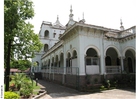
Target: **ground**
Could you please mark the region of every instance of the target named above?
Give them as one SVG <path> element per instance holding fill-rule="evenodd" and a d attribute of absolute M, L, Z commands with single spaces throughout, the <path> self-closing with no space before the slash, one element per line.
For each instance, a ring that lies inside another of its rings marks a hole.
<path fill-rule="evenodd" d="M 58 85 L 60 84 L 55 84 L 55 83 L 42 80 L 40 80 L 39 83 L 43 89 L 44 88 L 48 93 L 47 94 L 40 98 L 38 99 L 136 99 L 136 94 L 135 90 L 129 89 L 130 90 L 126 89 L 128 90 L 124 89 L 115 89 L 103 91 L 102 92 L 90 93 L 80 92 L 74 89 L 69 88 L 64 86 Z"/>

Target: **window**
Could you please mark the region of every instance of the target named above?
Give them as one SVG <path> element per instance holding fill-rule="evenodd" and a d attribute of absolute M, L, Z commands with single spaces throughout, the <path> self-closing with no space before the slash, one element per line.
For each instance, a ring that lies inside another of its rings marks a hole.
<path fill-rule="evenodd" d="M 49 31 L 47 29 L 44 33 L 44 37 L 49 37 Z"/>
<path fill-rule="evenodd" d="M 45 44 L 44 47 L 44 51 L 47 52 L 49 47 L 48 44 Z"/>
<path fill-rule="evenodd" d="M 55 38 L 56 34 L 55 32 L 53 35 L 53 38 Z"/>

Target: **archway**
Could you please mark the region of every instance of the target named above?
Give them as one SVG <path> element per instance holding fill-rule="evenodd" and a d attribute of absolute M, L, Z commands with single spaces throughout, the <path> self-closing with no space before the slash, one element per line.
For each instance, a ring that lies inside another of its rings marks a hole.
<path fill-rule="evenodd" d="M 99 59 L 97 51 L 93 48 L 89 48 L 88 50 L 87 48 L 85 60 L 86 66 L 85 71 L 86 69 L 86 74 L 99 74 Z"/>
<path fill-rule="evenodd" d="M 105 63 L 106 65 L 106 73 L 120 73 L 121 72 L 120 59 L 119 60 L 118 56 L 119 58 L 118 51 L 116 51 L 116 49 L 112 47 L 109 47 L 106 51 Z"/>
<path fill-rule="evenodd" d="M 60 56 L 60 66 L 58 67 L 63 67 L 64 65 L 64 60 L 63 56 L 64 58 L 63 53 L 61 53 Z"/>
<path fill-rule="evenodd" d="M 129 50 L 126 50 L 125 55 L 124 68 L 125 71 L 129 73 L 135 73 L 136 69 L 136 65 L 135 56 L 135 51 L 131 49 L 127 49 Z"/>

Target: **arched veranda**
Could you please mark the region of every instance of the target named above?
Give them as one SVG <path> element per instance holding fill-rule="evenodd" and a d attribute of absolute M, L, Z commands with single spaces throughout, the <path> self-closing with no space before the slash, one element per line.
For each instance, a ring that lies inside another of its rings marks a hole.
<path fill-rule="evenodd" d="M 132 49 L 128 49 L 128 51 L 127 49 L 125 53 L 124 66 L 124 71 L 126 71 L 128 73 L 135 73 L 136 71 L 136 64 L 135 51 Z"/>
<path fill-rule="evenodd" d="M 88 48 L 86 52 L 85 63 L 86 63 L 86 67 L 85 68 L 86 74 L 99 74 L 99 59 L 97 51 L 93 48 Z"/>
<path fill-rule="evenodd" d="M 120 73 L 121 71 L 120 61 L 119 56 L 115 48 L 111 47 L 109 47 L 106 52 L 105 62 L 106 72 L 107 73 Z"/>

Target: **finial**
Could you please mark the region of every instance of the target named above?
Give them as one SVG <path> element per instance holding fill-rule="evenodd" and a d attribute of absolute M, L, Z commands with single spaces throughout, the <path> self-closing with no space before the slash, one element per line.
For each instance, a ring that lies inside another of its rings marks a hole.
<path fill-rule="evenodd" d="M 72 4 L 70 8 L 70 11 L 71 15 L 73 10 L 72 9 Z"/>
<path fill-rule="evenodd" d="M 120 26 L 121 24 L 120 28 L 121 30 L 125 30 L 124 29 L 123 23 L 121 18 L 120 21 Z"/>
<path fill-rule="evenodd" d="M 72 4 L 70 8 L 70 12 L 69 19 L 72 20 L 73 20 L 73 16 L 74 16 L 72 13 L 73 9 L 72 11 Z"/>
<path fill-rule="evenodd" d="M 122 19 L 120 19 L 120 23 L 122 27 L 123 22 L 122 24 Z"/>
<path fill-rule="evenodd" d="M 59 16 L 57 14 L 57 20 L 59 20 Z"/>

